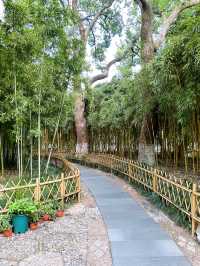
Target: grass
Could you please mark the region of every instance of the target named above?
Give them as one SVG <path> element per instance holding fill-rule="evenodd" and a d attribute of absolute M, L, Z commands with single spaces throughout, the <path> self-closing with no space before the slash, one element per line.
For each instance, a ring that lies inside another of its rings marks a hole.
<path fill-rule="evenodd" d="M 27 174 L 19 178 L 18 176 L 12 176 L 2 179 L 1 182 L 2 187 L 10 188 L 10 187 L 27 185 L 28 184 L 34 184 L 38 175 L 38 171 L 37 167 L 38 165 L 38 161 L 34 159 L 33 164 L 33 177 L 28 176 Z M 29 198 L 33 197 L 34 191 L 34 187 L 32 188 L 28 188 L 18 189 L 15 191 L 8 191 L 4 194 L 0 196 L 0 209 L 1 209 L 5 208 L 10 201 L 14 201 L 16 199 L 24 198 Z M 48 196 L 53 199 L 53 197 L 59 193 L 60 187 L 53 183 L 53 184 L 46 185 L 42 191 L 42 195 L 41 195 L 43 199 Z M 57 167 L 50 163 L 47 175 L 42 175 L 41 179 L 41 183 L 46 181 L 48 176 L 52 177 L 52 179 L 53 179 L 61 174 L 62 170 L 61 168 Z M 41 173 L 43 173 L 45 169 L 46 164 L 46 160 L 41 160 Z"/>
<path fill-rule="evenodd" d="M 26 172 L 22 177 L 19 178 L 18 176 L 13 176 L 7 177 L 1 180 L 1 183 L 3 186 L 10 187 L 14 184 L 26 185 L 26 184 L 31 182 L 31 181 L 35 182 L 35 180 L 38 176 L 38 162 L 37 160 L 33 160 L 33 176 L 31 180 L 30 174 L 29 176 Z M 46 180 L 48 176 L 54 177 L 60 175 L 62 171 L 62 169 L 53 165 L 54 164 L 49 164 L 49 166 L 47 174 L 44 174 L 45 169 L 46 165 L 46 160 L 41 160 L 41 172 L 42 176 L 41 177 L 41 181 L 45 181 Z"/>

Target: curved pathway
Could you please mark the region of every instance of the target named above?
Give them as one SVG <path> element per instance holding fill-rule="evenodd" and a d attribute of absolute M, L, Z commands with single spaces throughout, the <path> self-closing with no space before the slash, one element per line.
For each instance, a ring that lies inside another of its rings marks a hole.
<path fill-rule="evenodd" d="M 111 178 L 101 171 L 81 166 L 80 167 L 82 180 L 89 189 L 95 198 L 107 228 L 110 242 L 113 264 L 115 266 L 189 266 L 190 264 L 185 258 L 173 240 L 169 236 L 144 210 L 134 199 L 130 197 L 128 193 L 123 190 L 120 185 L 113 183 Z"/>

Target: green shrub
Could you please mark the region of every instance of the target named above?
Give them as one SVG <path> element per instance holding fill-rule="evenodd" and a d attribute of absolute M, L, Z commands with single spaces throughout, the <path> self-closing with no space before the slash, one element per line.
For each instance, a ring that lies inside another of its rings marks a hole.
<path fill-rule="evenodd" d="M 37 223 L 40 219 L 41 218 L 39 210 L 35 211 L 37 212 L 31 213 L 29 217 L 30 217 L 30 222 L 33 223 Z"/>
<path fill-rule="evenodd" d="M 49 203 L 45 204 L 46 205 L 41 205 L 40 207 L 40 211 L 39 211 L 41 215 L 42 216 L 46 214 L 48 214 L 53 221 L 56 217 L 55 210 L 54 206 L 52 202 Z"/>
<path fill-rule="evenodd" d="M 35 204 L 31 199 L 27 198 L 23 198 L 23 199 L 16 200 L 12 203 L 10 205 L 8 209 L 8 213 L 12 215 L 18 215 L 23 214 L 29 216 L 34 213 L 37 212 L 37 206 Z"/>
<path fill-rule="evenodd" d="M 11 229 L 12 225 L 11 227 L 10 218 L 10 216 L 5 214 L 6 215 L 1 214 L 3 215 L 0 215 L 0 232 L 4 232 L 6 230 Z"/>

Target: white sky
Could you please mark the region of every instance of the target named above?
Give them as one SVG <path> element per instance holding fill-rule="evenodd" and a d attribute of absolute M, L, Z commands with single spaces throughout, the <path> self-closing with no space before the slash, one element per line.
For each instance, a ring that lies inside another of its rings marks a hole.
<path fill-rule="evenodd" d="M 3 5 L 2 0 L 0 0 L 0 19 L 2 19 L 3 15 Z"/>

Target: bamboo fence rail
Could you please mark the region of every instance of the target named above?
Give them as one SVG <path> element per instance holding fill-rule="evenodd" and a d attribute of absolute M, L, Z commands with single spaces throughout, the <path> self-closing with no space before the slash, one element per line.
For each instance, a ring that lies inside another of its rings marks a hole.
<path fill-rule="evenodd" d="M 195 183 L 191 180 L 180 178 L 173 176 L 169 175 L 165 172 L 147 166 L 138 162 L 133 161 L 115 156 L 106 154 L 90 154 L 81 158 L 83 161 L 97 165 L 100 165 L 107 168 L 111 171 L 116 171 L 128 177 L 129 181 L 133 181 L 139 183 L 145 188 L 159 195 L 162 199 L 164 201 L 173 205 L 182 212 L 186 214 L 191 222 L 192 228 L 192 235 L 194 236 L 198 225 L 200 222 L 200 187 Z"/>
<path fill-rule="evenodd" d="M 78 168 L 76 168 L 69 162 L 60 155 L 58 154 L 53 154 L 52 159 L 57 161 L 63 170 L 60 176 L 53 176 L 55 177 L 49 176 L 44 179 L 34 178 L 26 180 L 27 179 L 22 178 L 16 181 L 12 179 L 12 182 L 8 181 L 5 185 L 1 185 L 0 190 L 0 213 L 6 213 L 9 205 L 13 200 L 19 196 L 22 197 L 26 197 L 30 198 L 36 202 L 44 203 L 53 200 L 61 200 L 62 204 L 70 198 L 68 197 L 77 197 L 80 201 L 80 173 Z M 43 153 L 42 156 L 46 156 Z"/>

